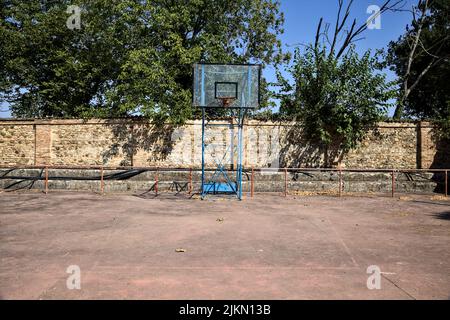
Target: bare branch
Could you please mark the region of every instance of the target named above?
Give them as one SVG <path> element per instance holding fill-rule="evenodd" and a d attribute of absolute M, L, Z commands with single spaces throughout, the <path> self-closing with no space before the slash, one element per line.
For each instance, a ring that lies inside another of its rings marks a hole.
<path fill-rule="evenodd" d="M 441 58 L 441 57 L 430 53 L 429 51 L 435 47 L 440 44 L 440 47 L 436 50 L 436 54 L 440 54 L 442 49 L 444 45 L 446 40 L 450 38 L 450 36 L 448 35 L 444 37 L 441 40 L 437 41 L 427 49 L 424 46 L 422 40 L 419 39 L 419 44 L 423 50 L 424 51 L 419 54 L 417 54 L 415 58 L 422 56 L 422 53 L 428 54 L 430 56 L 436 58 Z"/>
<path fill-rule="evenodd" d="M 336 56 L 338 59 L 355 40 L 357 37 L 367 29 L 367 20 L 360 26 L 356 29 L 356 19 L 355 19 L 352 26 L 345 39 L 341 47 Z M 371 19 L 374 19 L 383 13 L 393 10 L 391 11 L 397 10 L 401 5 L 405 3 L 404 0 L 398 0 L 394 2 L 391 0 L 387 0 L 380 8 L 379 12 Z M 353 3 L 351 2 L 348 4 L 350 5 Z M 351 9 L 348 7 L 348 11 Z"/>
<path fill-rule="evenodd" d="M 317 52 L 318 48 L 320 37 L 323 20 L 323 17 L 322 17 L 319 22 L 316 33 L 315 42 L 315 43 L 314 47 Z"/>
<path fill-rule="evenodd" d="M 433 54 L 428 51 L 425 47 L 422 41 L 422 40 L 419 39 L 419 44 L 423 51 L 425 53 L 431 57 L 438 59 L 440 58 L 440 57 Z"/>
<path fill-rule="evenodd" d="M 421 15 L 418 21 L 414 20 L 415 21 L 417 21 L 418 29 L 415 35 L 415 36 L 411 50 L 409 54 L 408 59 L 406 71 L 404 77 L 404 79 L 405 95 L 407 91 L 407 85 L 408 79 L 410 75 L 411 69 L 412 64 L 414 60 L 414 56 L 417 48 L 422 31 L 425 18 L 426 14 L 426 12 L 428 9 L 428 1 L 430 0 L 425 0 L 424 6 L 423 6 L 421 11 Z M 419 6 L 421 2 L 420 0 L 419 0 Z"/>
<path fill-rule="evenodd" d="M 411 92 L 418 84 L 421 80 L 431 68 L 435 66 L 445 59 L 443 58 L 438 58 L 440 59 L 435 59 L 430 62 L 427 66 L 418 76 L 415 81 L 408 89 L 407 95 L 406 95 L 405 99 L 408 97 Z"/>
<path fill-rule="evenodd" d="M 346 15 L 345 15 L 342 23 L 340 25 L 340 17 L 343 5 L 343 0 L 339 0 L 338 3 L 339 6 L 338 9 L 337 17 L 336 21 L 335 28 L 332 45 L 331 44 L 330 54 L 331 56 L 334 52 L 334 50 L 337 40 L 338 36 L 340 32 L 340 31 L 345 24 L 345 22 L 348 17 L 349 11 L 349 7 L 347 7 Z"/>
<path fill-rule="evenodd" d="M 352 6 L 355 1 L 351 0 L 344 6 L 345 0 L 338 0 L 338 9 L 332 37 L 329 37 L 329 27 L 328 23 L 323 33 L 322 30 L 323 18 L 320 19 L 316 34 L 315 43 L 314 47 L 318 50 L 321 36 L 330 46 L 329 57 L 334 56 L 336 51 L 338 52 L 335 58 L 340 58 L 343 54 L 353 42 L 361 40 L 360 36 L 367 28 L 368 24 L 366 20 L 361 26 L 357 27 L 356 19 L 354 19 L 348 31 L 344 29 L 346 27 L 350 14 Z M 402 10 L 407 0 L 385 0 L 384 4 L 380 8 L 379 12 L 371 18 L 375 20 L 378 16 L 387 11 L 391 11 Z M 342 42 L 342 44 L 338 51 L 336 46 Z M 345 13 L 344 13 L 344 8 L 345 6 Z"/>
<path fill-rule="evenodd" d="M 337 60 L 342 55 L 351 43 L 352 38 L 358 34 L 360 33 L 354 33 L 354 30 L 356 26 L 356 19 L 354 19 L 354 20 L 351 27 L 349 32 L 348 32 L 343 44 L 341 47 L 341 48 L 336 56 Z"/>

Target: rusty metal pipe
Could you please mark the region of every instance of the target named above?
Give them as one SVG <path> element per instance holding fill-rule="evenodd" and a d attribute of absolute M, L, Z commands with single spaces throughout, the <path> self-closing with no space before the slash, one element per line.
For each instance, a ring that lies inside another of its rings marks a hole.
<path fill-rule="evenodd" d="M 48 166 L 46 166 L 45 169 L 45 194 L 48 194 Z"/>
<path fill-rule="evenodd" d="M 255 197 L 254 196 L 254 169 L 252 166 L 251 173 L 251 184 L 250 188 L 251 198 Z"/>
<path fill-rule="evenodd" d="M 392 189 L 391 187 L 392 191 L 392 197 L 394 197 L 395 189 L 395 170 L 392 170 Z"/>
<path fill-rule="evenodd" d="M 155 194 L 158 195 L 158 169 L 156 169 L 155 174 L 155 186 L 154 184 L 155 188 L 154 186 L 155 192 Z"/>
<path fill-rule="evenodd" d="M 192 188 L 193 190 L 192 185 L 192 168 L 190 168 L 189 171 L 189 195 L 193 194 L 192 193 Z"/>
<path fill-rule="evenodd" d="M 101 169 L 101 181 L 100 188 L 101 190 L 100 189 L 102 196 L 104 193 L 104 170 L 102 166 Z"/>
<path fill-rule="evenodd" d="M 50 169 L 89 169 L 100 170 L 102 166 L 96 165 L 74 166 L 52 165 L 0 165 L 0 169 L 44 169 L 46 166 Z M 185 167 L 164 168 L 156 167 L 140 167 L 120 166 L 116 167 L 110 166 L 103 166 L 104 170 L 145 170 L 152 171 L 157 169 L 160 171 L 187 171 L 191 168 Z M 310 171 L 312 172 L 317 171 L 326 171 L 337 172 L 340 170 L 337 168 L 303 168 L 287 168 L 283 169 L 290 172 L 301 171 Z M 340 169 L 344 172 L 390 172 L 394 169 L 378 169 L 368 168 L 364 169 L 356 168 L 346 168 L 344 169 Z M 444 170 L 450 170 L 450 168 L 446 169 L 395 169 L 393 170 L 404 172 L 438 172 L 440 173 Z M 262 170 L 261 168 L 254 168 L 255 172 L 258 172 Z M 200 167 L 192 170 L 201 171 Z M 213 171 L 216 169 L 206 169 L 209 171 Z"/>
<path fill-rule="evenodd" d="M 285 183 L 285 187 L 284 196 L 287 197 L 288 191 L 287 173 L 288 172 L 287 168 L 285 168 L 284 173 Z"/>
<path fill-rule="evenodd" d="M 445 170 L 445 197 L 449 196 L 448 195 L 448 170 Z"/>

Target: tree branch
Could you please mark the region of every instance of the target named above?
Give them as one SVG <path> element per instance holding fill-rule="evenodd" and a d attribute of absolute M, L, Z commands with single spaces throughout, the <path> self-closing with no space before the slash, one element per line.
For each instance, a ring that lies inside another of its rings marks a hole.
<path fill-rule="evenodd" d="M 341 57 L 346 50 L 354 41 L 356 37 L 357 37 L 363 32 L 367 29 L 367 21 L 360 26 L 355 30 L 356 24 L 356 19 L 354 19 L 352 26 L 345 39 L 343 44 L 335 57 L 337 58 Z M 388 0 L 380 7 L 380 11 L 372 18 L 374 19 L 383 13 L 391 10 L 395 12 L 401 3 L 404 3 L 404 0 L 398 0 L 392 3 L 393 0 Z M 348 13 L 351 5 L 353 1 L 349 2 Z"/>
<path fill-rule="evenodd" d="M 444 58 L 441 58 L 437 59 L 433 59 L 427 66 L 419 75 L 413 84 L 409 87 L 408 91 L 408 95 L 404 98 L 407 98 L 411 91 L 417 86 L 420 81 L 430 69 L 438 64 L 442 61 L 444 60 Z"/>
<path fill-rule="evenodd" d="M 416 11 L 413 7 L 413 24 L 417 25 L 417 32 L 415 33 L 411 49 L 408 55 L 406 70 L 403 76 L 403 93 L 398 104 L 394 114 L 394 119 L 400 119 L 402 115 L 404 107 L 404 104 L 412 90 L 416 87 L 425 74 L 439 61 L 442 59 L 433 58 L 427 66 L 419 75 L 411 87 L 409 87 L 409 80 L 411 72 L 411 68 L 414 60 L 416 51 L 420 41 L 420 37 L 422 32 L 425 19 L 428 8 L 429 0 L 419 0 L 416 8 L 421 8 L 420 15 L 418 21 L 415 14 Z"/>
<path fill-rule="evenodd" d="M 322 17 L 319 22 L 316 33 L 315 42 L 315 44 L 314 46 L 316 53 L 318 49 L 318 46 L 320 38 L 320 33 L 322 26 L 323 21 L 323 17 Z"/>

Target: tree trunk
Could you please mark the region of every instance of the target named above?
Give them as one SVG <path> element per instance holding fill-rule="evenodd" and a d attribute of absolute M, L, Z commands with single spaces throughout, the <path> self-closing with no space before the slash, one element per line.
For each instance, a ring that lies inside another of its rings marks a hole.
<path fill-rule="evenodd" d="M 404 108 L 403 104 L 398 104 L 395 110 L 395 112 L 393 118 L 395 120 L 399 120 L 401 119 L 403 114 Z"/>

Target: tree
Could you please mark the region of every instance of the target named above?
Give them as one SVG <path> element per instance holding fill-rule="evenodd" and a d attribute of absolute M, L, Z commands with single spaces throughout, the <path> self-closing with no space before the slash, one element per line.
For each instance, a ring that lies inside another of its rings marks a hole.
<path fill-rule="evenodd" d="M 191 102 L 191 65 L 195 62 L 258 62 L 265 65 L 280 63 L 284 58 L 278 36 L 282 32 L 283 16 L 279 11 L 279 2 L 271 0 L 202 0 L 182 1 L 164 0 L 140 1 L 78 0 L 81 10 L 81 30 L 70 30 L 65 26 L 70 13 L 65 12 L 72 1 L 33 1 L 5 0 L 0 12 L 1 62 L 0 92 L 2 100 L 10 103 L 14 115 L 21 117 L 91 117 L 124 116 L 138 114 L 154 119 L 167 120 L 176 124 L 182 123 L 192 115 Z"/>
<path fill-rule="evenodd" d="M 314 43 L 303 45 L 304 51 L 297 49 L 294 56 L 294 61 L 286 70 L 293 80 L 293 85 L 278 72 L 278 81 L 280 86 L 281 112 L 282 116 L 296 120 L 301 130 L 302 136 L 321 147 L 324 157 L 324 166 L 332 166 L 337 157 L 341 158 L 343 154 L 356 146 L 364 137 L 369 128 L 375 125 L 386 113 L 388 102 L 394 95 L 392 88 L 392 83 L 387 83 L 384 75 L 378 72 L 382 65 L 378 61 L 379 51 L 373 56 L 369 50 L 360 57 L 355 50 L 355 42 L 361 39 L 362 34 L 367 28 L 367 21 L 359 26 L 355 18 L 348 27 L 348 23 L 353 0 L 344 6 L 344 0 L 338 0 L 338 9 L 336 21 L 330 35 L 330 24 L 323 25 L 323 19 L 319 20 Z M 403 1 L 384 1 L 378 14 L 397 8 Z"/>
<path fill-rule="evenodd" d="M 388 62 L 399 77 L 400 90 L 394 118 L 399 119 L 404 116 L 414 117 L 421 119 L 432 119 L 440 121 L 450 121 L 450 36 L 448 31 L 450 27 L 450 3 L 446 0 L 419 0 L 417 5 L 410 10 L 413 16 L 412 25 L 407 27 L 406 33 L 396 41 L 390 43 L 389 48 Z"/>
<path fill-rule="evenodd" d="M 352 45 L 340 59 L 328 55 L 324 48 L 317 52 L 314 47 L 307 47 L 304 53 L 297 49 L 294 56 L 293 65 L 287 70 L 294 80 L 294 84 L 290 84 L 286 79 L 280 79 L 281 87 L 281 113 L 296 120 L 302 128 L 302 136 L 323 148 L 325 166 L 332 166 L 336 159 L 357 145 L 364 137 L 368 129 L 377 123 L 386 112 L 388 105 L 388 100 L 394 96 L 390 84 L 385 81 L 385 75 L 376 72 L 379 66 L 377 59 L 368 51 L 360 58 Z"/>

